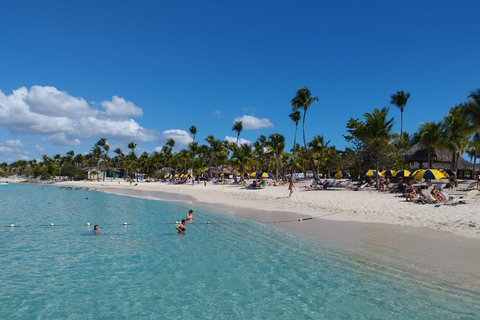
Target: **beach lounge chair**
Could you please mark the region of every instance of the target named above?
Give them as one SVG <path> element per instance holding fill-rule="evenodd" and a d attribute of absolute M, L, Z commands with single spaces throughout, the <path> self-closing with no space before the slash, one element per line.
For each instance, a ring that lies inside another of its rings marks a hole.
<path fill-rule="evenodd" d="M 470 190 L 463 198 L 459 198 L 449 202 L 449 204 L 453 205 L 462 204 L 460 203 L 476 202 L 476 198 L 475 198 L 478 193 L 478 190 Z"/>

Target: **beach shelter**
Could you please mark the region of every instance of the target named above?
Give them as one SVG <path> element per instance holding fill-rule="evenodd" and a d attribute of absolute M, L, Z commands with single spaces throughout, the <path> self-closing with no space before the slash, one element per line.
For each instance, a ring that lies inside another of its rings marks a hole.
<path fill-rule="evenodd" d="M 255 178 L 257 174 L 257 172 L 253 172 L 248 176 L 251 178 Z"/>
<path fill-rule="evenodd" d="M 362 172 L 363 177 L 364 176 L 371 177 L 377 177 L 377 175 L 378 175 L 376 170 L 370 169 L 371 170 L 366 170 Z"/>
<path fill-rule="evenodd" d="M 257 179 L 266 178 L 273 179 L 273 177 L 270 173 L 264 172 L 260 172 L 258 173 L 257 173 L 256 177 Z"/>
<path fill-rule="evenodd" d="M 401 178 L 409 177 L 411 174 L 412 173 L 408 170 L 402 170 L 398 171 L 395 175 L 396 178 L 403 177 Z"/>
<path fill-rule="evenodd" d="M 332 176 L 333 177 L 337 179 L 348 178 L 350 178 L 350 174 L 348 172 L 341 170 L 340 171 L 333 173 Z"/>
<path fill-rule="evenodd" d="M 422 179 L 426 179 L 435 180 L 445 178 L 445 175 L 441 172 L 438 170 L 432 169 L 428 169 L 426 170 L 421 170 L 416 173 L 414 177 L 414 179 L 418 179 L 418 180 Z"/>

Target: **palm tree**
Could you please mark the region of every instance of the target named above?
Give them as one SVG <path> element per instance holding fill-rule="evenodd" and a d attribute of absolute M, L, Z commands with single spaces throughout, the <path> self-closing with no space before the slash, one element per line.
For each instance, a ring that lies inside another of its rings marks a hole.
<path fill-rule="evenodd" d="M 469 143 L 470 136 L 478 130 L 470 121 L 465 112 L 466 105 L 459 105 L 451 108 L 448 115 L 443 117 L 444 122 L 441 128 L 445 131 L 446 137 L 446 142 L 449 149 L 452 153 L 451 165 L 450 169 L 455 173 L 457 170 L 457 166 L 460 155 L 464 153 Z"/>
<path fill-rule="evenodd" d="M 311 167 L 312 171 L 315 175 L 315 179 L 318 180 L 318 176 L 315 173 L 314 165 L 309 152 L 307 146 L 305 135 L 305 127 L 306 113 L 311 104 L 318 101 L 318 97 L 311 97 L 311 93 L 309 89 L 305 87 L 301 87 L 297 92 L 295 97 L 291 99 L 290 104 L 293 108 L 294 111 L 299 109 L 303 109 L 303 137 L 305 150 Z"/>
<path fill-rule="evenodd" d="M 192 134 L 193 140 L 194 143 L 195 139 L 197 132 L 197 128 L 193 125 L 189 128 L 189 132 Z"/>
<path fill-rule="evenodd" d="M 198 143 L 195 142 L 196 132 L 197 134 L 197 129 L 196 127 L 192 125 L 189 129 L 189 130 L 192 135 L 192 137 L 193 141 L 189 144 L 189 148 L 191 152 L 191 164 L 190 168 L 193 170 L 193 164 L 195 156 L 195 153 L 198 146 Z M 193 175 L 193 171 L 192 172 Z"/>
<path fill-rule="evenodd" d="M 241 179 L 242 181 L 246 172 L 251 169 L 255 161 L 251 146 L 245 143 L 241 145 L 233 150 L 232 159 L 231 157 L 230 162 L 235 170 L 237 170 L 241 175 Z"/>
<path fill-rule="evenodd" d="M 267 142 L 267 147 L 271 149 L 273 152 L 275 158 L 276 168 L 276 177 L 275 177 L 278 181 L 279 173 L 279 168 L 281 165 L 281 158 L 285 148 L 285 139 L 283 135 L 276 133 L 273 134 L 269 136 L 269 140 Z"/>
<path fill-rule="evenodd" d="M 323 160 L 323 164 L 326 164 L 327 158 L 328 144 L 329 146 L 330 141 L 325 141 L 323 136 L 321 135 L 316 135 L 308 145 L 312 149 L 313 155 L 313 157 L 317 159 L 316 173 L 318 176 L 319 172 L 319 168 Z"/>
<path fill-rule="evenodd" d="M 396 92 L 396 94 L 391 95 L 391 99 L 390 104 L 394 104 L 395 105 L 400 109 L 401 113 L 401 131 L 400 133 L 402 136 L 403 132 L 403 115 L 404 109 L 411 94 L 407 92 L 406 95 L 403 90 L 401 90 Z"/>
<path fill-rule="evenodd" d="M 362 124 L 362 132 L 365 136 L 367 144 L 373 149 L 375 156 L 376 172 L 379 172 L 380 150 L 388 143 L 392 137 L 391 131 L 393 124 L 393 118 L 387 120 L 388 112 L 388 108 L 383 108 L 382 110 L 374 109 L 372 113 L 365 113 L 363 117 L 365 121 Z M 377 190 L 380 190 L 379 176 L 377 173 L 376 180 Z"/>
<path fill-rule="evenodd" d="M 427 122 L 422 124 L 419 128 L 418 132 L 414 135 L 413 139 L 413 143 L 419 143 L 427 150 L 428 164 L 429 169 L 433 168 L 432 167 L 432 157 L 436 152 L 436 150 L 440 149 L 445 146 L 444 142 L 446 137 L 444 131 L 443 131 L 441 122 Z"/>
<path fill-rule="evenodd" d="M 238 144 L 239 136 L 243 129 L 243 123 L 240 121 L 236 121 L 233 126 L 232 129 L 232 131 L 236 131 L 237 133 L 237 139 L 236 143 Z"/>
<path fill-rule="evenodd" d="M 296 140 L 297 134 L 298 124 L 301 118 L 300 112 L 297 110 L 292 110 L 292 111 L 289 116 L 291 120 L 295 122 L 295 130 L 293 148 L 293 154 L 292 159 L 293 163 L 295 161 L 296 151 Z M 293 177 L 294 165 L 292 165 L 291 170 L 290 177 L 290 181 L 292 181 Z"/>

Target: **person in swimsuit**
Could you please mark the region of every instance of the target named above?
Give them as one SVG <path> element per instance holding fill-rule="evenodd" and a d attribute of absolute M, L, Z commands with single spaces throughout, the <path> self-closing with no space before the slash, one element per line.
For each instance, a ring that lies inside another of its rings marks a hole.
<path fill-rule="evenodd" d="M 193 210 L 189 210 L 189 211 L 186 216 L 186 219 L 191 222 L 191 220 L 194 220 L 193 215 Z"/>
<path fill-rule="evenodd" d="M 178 233 L 185 233 L 186 229 L 185 225 L 186 221 L 185 219 L 182 219 L 181 223 L 175 226 L 177 227 L 175 227 L 178 231 Z"/>
<path fill-rule="evenodd" d="M 95 225 L 93 231 L 95 233 L 99 233 L 99 226 L 97 225 Z"/>
<path fill-rule="evenodd" d="M 289 184 L 289 188 L 288 186 L 289 192 L 289 198 L 290 198 L 294 191 L 293 189 L 295 189 L 295 187 L 292 179 Z"/>

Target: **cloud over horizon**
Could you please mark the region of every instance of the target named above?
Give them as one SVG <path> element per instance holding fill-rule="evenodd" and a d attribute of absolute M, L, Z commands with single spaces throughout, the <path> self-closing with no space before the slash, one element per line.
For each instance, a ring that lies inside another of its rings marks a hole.
<path fill-rule="evenodd" d="M 157 139 L 155 131 L 144 128 L 129 117 L 138 117 L 143 115 L 142 109 L 136 106 L 131 102 L 117 96 L 113 96 L 111 101 L 102 101 L 100 104 L 105 111 L 97 109 L 91 106 L 82 98 L 73 97 L 65 91 L 60 91 L 54 87 L 48 86 L 32 86 L 29 91 L 25 86 L 20 88 L 7 95 L 0 90 L 0 125 L 8 129 L 11 133 L 20 134 L 47 135 L 42 140 L 53 145 L 64 145 L 69 146 L 81 144 L 81 140 L 102 137 L 122 141 L 153 141 Z"/>

